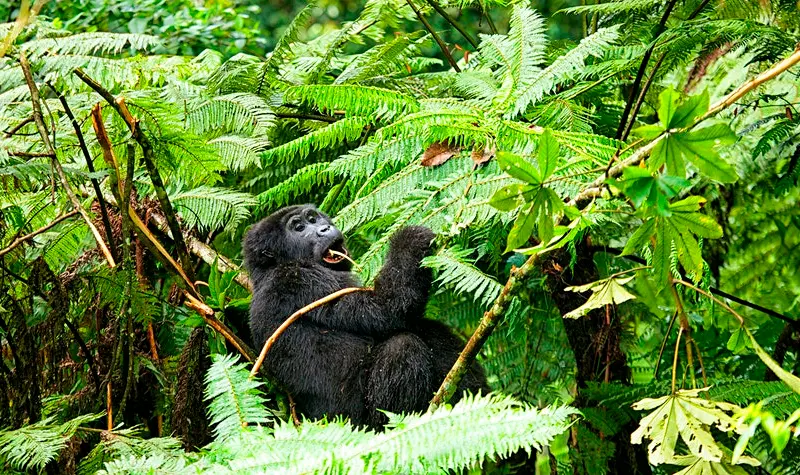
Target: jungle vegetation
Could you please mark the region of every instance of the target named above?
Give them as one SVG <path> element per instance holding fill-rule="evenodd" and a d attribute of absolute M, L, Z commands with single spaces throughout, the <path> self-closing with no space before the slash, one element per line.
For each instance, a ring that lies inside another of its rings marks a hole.
<path fill-rule="evenodd" d="M 800 5 L 794 0 L 627 0 L 564 2 L 493 0 L 386 0 L 301 2 L 232 0 L 25 0 L 0 7 L 0 260 L 0 470 L 4 473 L 335 473 L 795 474 L 800 463 L 800 40 Z M 251 282 L 241 268 L 241 238 L 248 225 L 287 204 L 316 203 L 343 230 L 366 286 L 380 267 L 392 232 L 406 225 L 426 225 L 437 233 L 436 252 L 424 262 L 437 276 L 426 314 L 454 326 L 469 342 L 462 356 L 485 367 L 493 392 L 447 404 L 464 365 L 456 365 L 424 414 L 393 414 L 384 433 L 365 432 L 343 420 L 295 421 L 290 399 L 263 374 L 249 375 L 256 355 L 246 325 Z"/>

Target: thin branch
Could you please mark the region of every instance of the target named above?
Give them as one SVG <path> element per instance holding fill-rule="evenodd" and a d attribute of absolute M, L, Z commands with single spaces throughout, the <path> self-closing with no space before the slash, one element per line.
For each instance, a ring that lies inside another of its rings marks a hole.
<path fill-rule="evenodd" d="M 667 53 L 665 51 L 659 58 L 653 67 L 652 71 L 644 85 L 641 89 L 636 102 L 630 115 L 630 119 L 627 121 L 623 134 L 622 132 L 621 141 L 626 141 L 636 121 L 636 118 L 644 102 L 647 93 L 655 78 L 657 72 L 666 57 Z"/>
<path fill-rule="evenodd" d="M 279 118 L 288 118 L 306 120 L 315 120 L 324 122 L 333 123 L 337 121 L 338 119 L 332 116 L 320 114 L 306 113 L 293 113 L 277 112 L 273 114 Z"/>
<path fill-rule="evenodd" d="M 149 138 L 143 131 L 138 120 L 131 115 L 122 97 L 115 99 L 111 93 L 87 75 L 78 67 L 74 72 L 80 79 L 99 94 L 113 107 L 126 123 L 133 137 L 139 144 L 142 149 L 144 162 L 160 204 L 168 223 L 172 238 L 175 243 L 179 259 L 185 272 L 192 273 L 191 262 L 181 229 L 173 207 L 166 192 L 163 181 L 155 164 L 155 155 Z M 191 274 L 187 274 L 191 282 L 195 281 Z M 194 288 L 190 283 L 190 288 L 196 292 Z"/>
<path fill-rule="evenodd" d="M 677 366 L 681 336 L 684 330 L 683 327 L 679 327 L 679 331 L 676 340 L 675 350 L 674 354 L 672 372 L 671 387 L 673 395 L 676 391 L 676 382 Z"/>
<path fill-rule="evenodd" d="M 677 1 L 678 0 L 669 0 L 652 39 L 652 43 L 643 56 L 640 66 L 633 84 L 617 130 L 615 138 L 619 139 L 623 136 L 623 132 L 626 127 L 631 109 L 638 94 L 641 83 L 654 50 L 659 36 L 663 33 L 666 28 L 666 23 Z"/>
<path fill-rule="evenodd" d="M 79 146 L 83 153 L 87 167 L 90 173 L 94 174 L 95 170 L 92 158 L 87 146 L 80 126 L 70 108 L 65 96 L 55 88 L 49 81 L 47 85 L 57 95 L 65 113 L 71 122 L 76 134 L 78 140 Z M 101 217 L 106 233 L 106 238 L 109 244 L 110 250 L 116 259 L 115 251 L 113 235 L 106 203 L 103 197 L 98 180 L 93 177 L 90 178 L 100 209 Z"/>
<path fill-rule="evenodd" d="M 15 134 L 26 125 L 34 121 L 33 115 L 22 121 L 18 124 L 4 133 L 4 138 L 9 138 Z"/>
<path fill-rule="evenodd" d="M 216 318 L 213 310 L 208 306 L 193 296 L 188 291 L 184 291 L 184 295 L 187 300 L 183 303 L 188 307 L 194 310 L 203 318 L 206 323 L 219 333 L 239 351 L 248 361 L 252 361 L 256 358 L 253 350 L 228 327 Z"/>
<path fill-rule="evenodd" d="M 265 342 L 260 353 L 251 370 L 250 377 L 253 377 L 259 370 L 263 362 L 269 351 L 279 336 L 293 323 L 303 315 L 315 309 L 344 295 L 358 291 L 370 290 L 365 288 L 355 287 L 348 287 L 332 293 L 309 304 L 296 311 L 279 326 Z"/>
<path fill-rule="evenodd" d="M 429 5 L 441 16 L 449 23 L 471 44 L 473 48 L 478 49 L 478 43 L 455 21 L 436 0 L 426 0 Z"/>
<path fill-rule="evenodd" d="M 763 313 L 767 315 L 781 320 L 791 325 L 798 325 L 799 321 L 773 310 L 728 293 L 710 285 L 709 289 L 710 293 L 727 299 L 744 306 Z M 614 248 L 596 246 L 590 248 L 593 252 L 602 251 L 617 256 L 621 255 L 621 250 Z M 625 255 L 624 258 L 637 263 L 646 264 L 646 260 L 634 255 Z"/>
<path fill-rule="evenodd" d="M 34 121 L 47 150 L 52 153 L 51 162 L 53 168 L 56 172 L 74 208 L 80 213 L 93 235 L 99 247 L 110 267 L 114 267 L 115 263 L 114 259 L 103 239 L 90 217 L 81 204 L 69 183 L 59 162 L 55 155 L 55 150 L 46 129 L 43 119 L 40 103 L 40 98 L 38 89 L 33 79 L 30 66 L 24 51 L 20 52 L 19 61 L 27 84 L 31 94 Z"/>
<path fill-rule="evenodd" d="M 39 157 L 55 158 L 55 154 L 50 152 L 30 152 L 20 151 L 6 150 L 7 154 L 11 156 L 16 156 L 28 158 L 41 158 Z"/>
<path fill-rule="evenodd" d="M 461 72 L 461 71 L 446 45 L 427 20 L 422 14 L 420 10 L 415 6 L 412 0 L 406 0 L 407 2 L 426 29 L 432 36 L 437 44 L 444 54 L 448 62 L 456 72 Z"/>
<path fill-rule="evenodd" d="M 78 210 L 74 210 L 68 213 L 63 214 L 56 218 L 49 224 L 30 233 L 16 239 L 6 247 L 0 250 L 0 257 L 11 251 L 18 246 L 28 240 L 51 229 L 63 221 L 78 214 Z"/>
<path fill-rule="evenodd" d="M 615 177 L 621 174 L 624 168 L 636 165 L 648 156 L 659 142 L 665 139 L 668 133 L 690 130 L 703 121 L 715 115 L 736 102 L 743 96 L 763 83 L 776 77 L 790 68 L 800 62 L 800 50 L 796 50 L 792 55 L 777 63 L 756 77 L 744 83 L 738 88 L 711 106 L 708 112 L 696 119 L 693 123 L 682 129 L 674 131 L 666 131 L 641 148 L 637 150 L 630 156 L 610 169 L 608 175 L 604 174 L 600 176 L 569 201 L 568 205 L 574 206 L 578 205 L 582 206 L 593 198 L 600 196 L 607 177 Z"/>

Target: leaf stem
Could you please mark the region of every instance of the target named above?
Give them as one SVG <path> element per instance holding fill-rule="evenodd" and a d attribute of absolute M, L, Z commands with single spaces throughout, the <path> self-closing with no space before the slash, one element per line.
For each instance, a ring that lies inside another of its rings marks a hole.
<path fill-rule="evenodd" d="M 448 62 L 456 72 L 461 72 L 461 71 L 446 45 L 427 20 L 422 14 L 420 10 L 415 6 L 412 0 L 406 0 L 407 2 L 426 29 L 432 36 L 439 47 L 444 54 Z"/>

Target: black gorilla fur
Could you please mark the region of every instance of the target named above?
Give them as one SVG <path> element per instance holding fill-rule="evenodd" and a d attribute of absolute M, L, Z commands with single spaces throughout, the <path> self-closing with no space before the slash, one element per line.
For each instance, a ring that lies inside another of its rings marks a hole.
<path fill-rule="evenodd" d="M 430 251 L 434 233 L 427 228 L 415 226 L 401 229 L 392 237 L 387 258 L 375 282 L 374 289 L 347 294 L 308 313 L 292 324 L 276 341 L 265 361 L 266 368 L 293 397 L 300 412 L 311 419 L 344 414 L 355 424 L 379 428 L 387 419 L 377 408 L 396 413 L 425 410 L 430 399 L 455 361 L 464 344 L 447 326 L 439 322 L 422 318 L 432 279 L 430 269 L 422 268 L 419 263 Z M 331 257 L 330 249 L 346 253 L 342 234 L 331 222 L 330 218 L 310 205 L 285 207 L 251 227 L 243 242 L 244 262 L 252 280 L 253 294 L 250 312 L 250 326 L 256 348 L 261 348 L 268 337 L 296 310 L 339 289 L 360 286 L 347 260 Z M 475 392 L 488 390 L 482 369 L 475 363 L 462 380 L 456 398 L 465 389 Z"/>

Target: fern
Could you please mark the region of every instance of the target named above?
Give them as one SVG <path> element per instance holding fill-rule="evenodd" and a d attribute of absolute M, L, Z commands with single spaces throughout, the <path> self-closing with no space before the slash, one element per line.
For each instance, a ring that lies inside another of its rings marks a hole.
<path fill-rule="evenodd" d="M 209 408 L 211 423 L 215 426 L 213 432 L 216 437 L 223 440 L 239 433 L 245 424 L 263 424 L 269 422 L 272 417 L 264 406 L 265 400 L 258 388 L 263 384 L 259 381 L 251 379 L 244 363 L 237 364 L 238 358 L 230 355 L 214 355 L 214 362 L 210 368 L 206 377 L 205 399 L 209 401 Z"/>
<path fill-rule="evenodd" d="M 15 430 L 0 430 L 0 466 L 9 465 L 18 470 L 42 470 L 50 461 L 55 460 L 61 450 L 65 448 L 68 441 L 73 437 L 80 426 L 96 420 L 104 414 L 100 413 L 79 416 L 60 424 L 55 422 L 55 417 L 49 417 L 42 420 Z"/>
<path fill-rule="evenodd" d="M 235 229 L 251 216 L 248 208 L 257 205 L 256 198 L 249 194 L 216 187 L 200 187 L 180 192 L 170 197 L 176 209 L 181 215 L 185 224 L 190 228 L 196 228 L 203 233 L 222 228 L 229 230 Z"/>
<path fill-rule="evenodd" d="M 379 88 L 339 84 L 341 85 L 318 85 L 296 86 L 288 88 L 284 93 L 284 100 L 306 104 L 311 104 L 323 112 L 333 112 L 341 110 L 347 115 L 370 117 L 377 119 L 387 119 L 405 113 L 412 113 L 419 110 L 419 105 L 413 97 L 403 95 L 393 91 Z"/>

